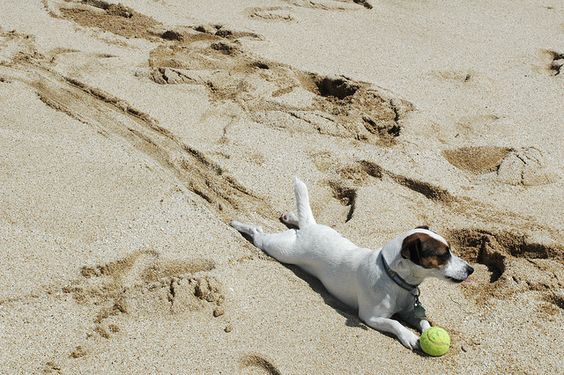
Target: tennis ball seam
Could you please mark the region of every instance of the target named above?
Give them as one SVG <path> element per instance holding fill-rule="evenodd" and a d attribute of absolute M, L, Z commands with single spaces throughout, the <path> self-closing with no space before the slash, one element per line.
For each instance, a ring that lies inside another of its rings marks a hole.
<path fill-rule="evenodd" d="M 443 329 L 439 327 L 432 327 L 421 335 L 420 340 L 420 346 L 423 351 L 427 354 L 433 356 L 441 356 L 447 353 L 449 350 L 451 342 L 450 338 L 447 332 Z"/>

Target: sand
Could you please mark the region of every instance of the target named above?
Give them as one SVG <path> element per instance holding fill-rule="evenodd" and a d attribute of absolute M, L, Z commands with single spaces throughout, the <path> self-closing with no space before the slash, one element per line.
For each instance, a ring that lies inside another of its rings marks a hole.
<path fill-rule="evenodd" d="M 0 21 L 0 374 L 91 373 L 233 374 L 558 373 L 563 367 L 564 248 L 563 81 L 563 6 L 555 1 L 330 1 L 178 1 L 36 0 L 1 4 Z M 291 180 L 296 175 L 308 182 L 317 221 L 332 226 L 359 245 L 376 249 L 400 232 L 426 223 L 446 237 L 455 251 L 477 269 L 471 280 L 458 286 L 434 279 L 422 284 L 422 300 L 433 323 L 450 331 L 453 344 L 449 354 L 437 359 L 406 350 L 397 340 L 366 327 L 353 312 L 329 295 L 318 281 L 261 253 L 227 224 L 232 219 L 256 223 L 271 231 L 284 229 L 277 217 L 294 207 Z"/>

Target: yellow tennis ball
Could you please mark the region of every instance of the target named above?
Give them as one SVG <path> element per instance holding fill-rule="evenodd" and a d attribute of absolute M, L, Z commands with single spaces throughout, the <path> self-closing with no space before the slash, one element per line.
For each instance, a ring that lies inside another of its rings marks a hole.
<path fill-rule="evenodd" d="M 438 327 L 432 327 L 423 332 L 420 338 L 419 343 L 422 350 L 427 354 L 433 356 L 441 356 L 447 353 L 449 349 L 451 341 L 449 335 L 445 329 Z"/>

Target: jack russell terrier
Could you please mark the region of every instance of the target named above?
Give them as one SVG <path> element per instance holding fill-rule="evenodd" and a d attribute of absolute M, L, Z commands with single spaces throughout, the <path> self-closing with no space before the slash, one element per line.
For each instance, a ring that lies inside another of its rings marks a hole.
<path fill-rule="evenodd" d="M 260 227 L 232 221 L 231 226 L 240 232 L 249 235 L 256 246 L 281 262 L 296 265 L 319 279 L 330 293 L 347 305 L 358 310 L 359 317 L 368 325 L 377 330 L 394 334 L 404 346 L 410 349 L 418 349 L 418 336 L 399 322 L 390 318 L 397 313 L 405 322 L 417 328 L 422 332 L 431 327 L 419 302 L 419 286 L 427 277 L 435 277 L 459 283 L 463 281 L 475 270 L 464 261 L 450 252 L 450 246 L 444 238 L 424 226 L 406 232 L 385 244 L 383 248 L 377 251 L 359 247 L 328 226 L 317 224 L 311 210 L 307 188 L 301 180 L 294 178 L 294 189 L 297 205 L 297 216 L 292 213 L 284 214 L 281 219 L 284 223 L 299 228 L 271 234 L 264 233 Z"/>

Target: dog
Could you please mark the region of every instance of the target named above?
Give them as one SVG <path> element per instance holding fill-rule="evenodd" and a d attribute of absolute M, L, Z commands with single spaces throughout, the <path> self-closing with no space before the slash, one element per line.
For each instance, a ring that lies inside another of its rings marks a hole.
<path fill-rule="evenodd" d="M 419 286 L 426 278 L 433 277 L 459 283 L 465 280 L 474 270 L 469 264 L 451 253 L 451 248 L 445 239 L 424 225 L 401 234 L 387 243 L 378 251 L 359 247 L 330 227 L 316 223 L 311 209 L 306 185 L 296 177 L 294 181 L 294 189 L 297 206 L 297 215 L 291 212 L 282 215 L 281 220 L 286 224 L 297 228 L 278 233 L 264 233 L 260 227 L 232 221 L 230 225 L 238 231 L 251 237 L 254 245 L 281 262 L 296 265 L 319 279 L 330 293 L 342 302 L 358 311 L 359 318 L 374 329 L 395 335 L 404 346 L 413 350 L 418 349 L 419 336 L 391 317 L 396 313 L 405 322 L 423 332 L 431 326 L 419 301 Z"/>

